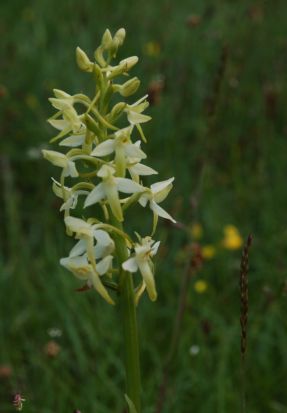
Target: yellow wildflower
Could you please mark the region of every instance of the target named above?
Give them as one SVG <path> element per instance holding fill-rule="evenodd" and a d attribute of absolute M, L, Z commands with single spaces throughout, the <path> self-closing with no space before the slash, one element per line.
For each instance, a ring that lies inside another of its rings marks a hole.
<path fill-rule="evenodd" d="M 243 240 L 238 230 L 235 226 L 231 225 L 228 225 L 224 227 L 224 238 L 222 242 L 224 248 L 231 250 L 235 250 L 240 248 L 243 244 Z"/>
<path fill-rule="evenodd" d="M 203 293 L 207 290 L 208 286 L 207 282 L 203 280 L 197 280 L 194 285 L 194 288 L 197 293 L 201 294 Z"/>
<path fill-rule="evenodd" d="M 153 57 L 157 57 L 160 53 L 160 45 L 158 42 L 150 41 L 144 45 L 144 53 L 148 56 Z"/>
<path fill-rule="evenodd" d="M 203 233 L 203 229 L 200 223 L 194 223 L 189 227 L 189 231 L 193 239 L 197 240 L 201 238 Z"/>
<path fill-rule="evenodd" d="M 212 259 L 214 256 L 216 252 L 216 250 L 214 246 L 209 244 L 202 247 L 202 257 L 207 260 Z"/>

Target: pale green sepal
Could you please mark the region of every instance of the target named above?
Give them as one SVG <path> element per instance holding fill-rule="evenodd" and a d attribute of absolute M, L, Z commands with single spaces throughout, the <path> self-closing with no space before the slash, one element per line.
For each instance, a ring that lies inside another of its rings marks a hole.
<path fill-rule="evenodd" d="M 98 292 L 109 304 L 114 305 L 115 305 L 115 303 L 113 299 L 111 298 L 106 289 L 102 283 L 100 279 L 98 274 L 95 272 L 93 272 L 91 278 L 92 283 L 94 287 Z"/>
<path fill-rule="evenodd" d="M 73 135 L 64 139 L 60 142 L 59 146 L 72 147 L 77 147 L 83 145 L 85 141 L 85 135 Z"/>
<path fill-rule="evenodd" d="M 81 70 L 88 72 L 92 72 L 93 70 L 93 64 L 89 59 L 85 52 L 79 47 L 77 47 L 76 50 L 76 60 L 78 65 Z"/>
<path fill-rule="evenodd" d="M 85 208 L 98 202 L 102 200 L 105 196 L 103 185 L 104 184 L 100 183 L 90 192 L 86 199 L 84 204 L 84 208 Z"/>

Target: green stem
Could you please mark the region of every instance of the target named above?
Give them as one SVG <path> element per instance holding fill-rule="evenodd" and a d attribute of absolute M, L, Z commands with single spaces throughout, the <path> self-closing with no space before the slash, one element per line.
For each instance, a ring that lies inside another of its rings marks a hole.
<path fill-rule="evenodd" d="M 128 396 L 132 401 L 136 407 L 137 413 L 141 413 L 141 404 L 140 400 L 141 386 L 140 372 L 139 351 L 138 331 L 137 322 L 135 301 L 134 294 L 134 290 L 132 274 L 124 270 L 120 270 L 119 291 L 119 295 L 124 337 L 125 358 L 126 380 L 126 392 Z M 115 234 L 114 237 L 120 269 L 123 262 L 128 259 L 128 253 L 125 241 L 121 236 Z M 122 225 L 110 212 L 111 219 L 111 223 L 120 230 L 123 231 Z"/>

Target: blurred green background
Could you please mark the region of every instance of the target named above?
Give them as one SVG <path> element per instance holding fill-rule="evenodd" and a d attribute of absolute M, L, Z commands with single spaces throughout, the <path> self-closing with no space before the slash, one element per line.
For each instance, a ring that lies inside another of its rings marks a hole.
<path fill-rule="evenodd" d="M 94 293 L 79 294 L 74 291 L 80 284 L 59 265 L 59 258 L 67 254 L 71 241 L 66 237 L 58 203 L 52 193 L 50 176 L 57 176 L 57 171 L 41 158 L 40 153 L 54 133 L 46 120 L 53 112 L 47 100 L 55 87 L 73 93 L 89 90 L 88 77 L 76 68 L 74 52 L 78 45 L 91 55 L 107 26 L 113 31 L 121 27 L 127 28 L 127 38 L 119 56 L 139 55 L 141 61 L 133 71 L 142 81 L 139 97 L 149 91 L 151 104 L 148 112 L 154 119 L 144 128 L 149 141 L 145 149 L 163 180 L 175 175 L 175 186 L 165 206 L 180 223 L 175 227 L 161 221 L 157 236 L 163 243 L 156 263 L 159 300 L 151 304 L 145 296 L 139 308 L 140 339 L 142 353 L 144 413 L 159 412 L 158 403 L 164 368 L 173 332 L 182 281 L 187 263 L 194 251 L 204 258 L 202 265 L 192 276 L 186 293 L 186 305 L 176 347 L 169 365 L 169 379 L 166 385 L 162 412 L 178 412 L 227 413 L 240 411 L 240 307 L 238 283 L 242 243 L 250 232 L 255 236 L 250 255 L 250 307 L 245 380 L 248 412 L 287 412 L 286 383 L 287 362 L 286 307 L 287 281 L 286 271 L 287 231 L 286 221 L 287 129 L 285 118 L 287 95 L 287 2 L 282 0 L 266 1 L 191 0 L 123 1 L 29 1 L 11 0 L 0 5 L 0 134 L 1 138 L 0 251 L 0 413 L 12 412 L 11 395 L 20 391 L 27 400 L 22 411 L 32 413 L 73 412 L 76 408 L 83 412 L 121 412 L 124 408 L 121 328 L 118 313 Z"/>

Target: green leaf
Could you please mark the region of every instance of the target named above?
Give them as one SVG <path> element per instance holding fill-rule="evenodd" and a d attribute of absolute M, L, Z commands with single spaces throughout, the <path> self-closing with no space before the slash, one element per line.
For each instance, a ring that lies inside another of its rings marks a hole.
<path fill-rule="evenodd" d="M 128 394 L 125 394 L 125 399 L 128 405 L 129 409 L 129 413 L 137 413 L 137 411 L 134 404 L 131 399 L 126 395 Z"/>

